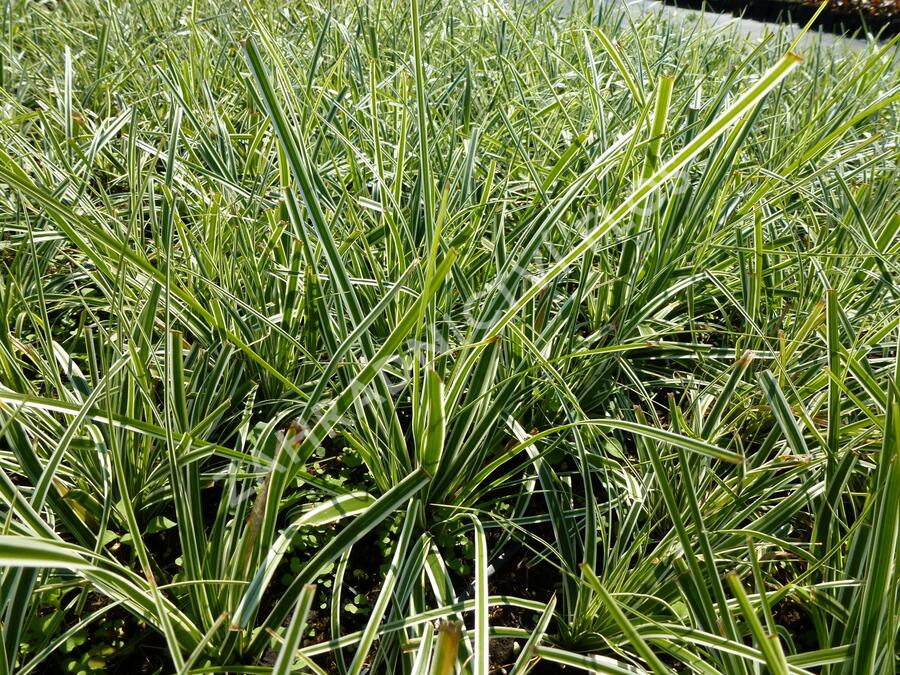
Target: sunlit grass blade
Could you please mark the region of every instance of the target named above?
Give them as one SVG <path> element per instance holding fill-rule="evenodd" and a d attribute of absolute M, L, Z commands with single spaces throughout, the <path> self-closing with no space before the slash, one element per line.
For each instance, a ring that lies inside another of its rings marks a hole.
<path fill-rule="evenodd" d="M 587 582 L 593 590 L 600 598 L 604 606 L 626 638 L 649 667 L 652 672 L 658 675 L 667 674 L 671 671 L 663 664 L 652 648 L 640 635 L 617 603 L 591 569 L 586 566 L 582 566 L 581 570 Z"/>
<path fill-rule="evenodd" d="M 727 577 L 728 585 L 736 598 L 758 647 L 764 655 L 769 671 L 775 675 L 788 675 L 789 667 L 777 635 L 768 634 L 759 620 L 742 585 L 739 577 L 731 572 Z"/>
<path fill-rule="evenodd" d="M 305 630 L 307 617 L 315 596 L 315 585 L 306 585 L 298 598 L 295 610 L 286 631 L 278 653 L 278 657 L 272 668 L 272 675 L 286 675 L 294 671 L 292 667 L 296 653 Z"/>

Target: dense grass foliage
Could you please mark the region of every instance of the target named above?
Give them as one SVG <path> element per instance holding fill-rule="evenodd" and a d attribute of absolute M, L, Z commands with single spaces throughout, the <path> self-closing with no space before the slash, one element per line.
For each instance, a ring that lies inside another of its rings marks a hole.
<path fill-rule="evenodd" d="M 536 3 L 399 0 L 395 2 L 113 2 L 11 0 L 3 6 L 0 87 L 0 672 L 159 672 L 473 673 L 584 670 L 602 672 L 893 674 L 898 664 L 900 509 L 900 73 L 895 42 L 841 52 L 805 42 L 794 50 L 778 32 L 761 41 L 604 5 L 601 17 L 577 5 L 566 18 Z"/>

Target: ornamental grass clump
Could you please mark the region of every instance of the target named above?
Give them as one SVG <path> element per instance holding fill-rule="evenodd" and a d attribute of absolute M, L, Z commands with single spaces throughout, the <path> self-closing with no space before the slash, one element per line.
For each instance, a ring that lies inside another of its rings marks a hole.
<path fill-rule="evenodd" d="M 898 659 L 900 510 L 900 84 L 896 40 L 856 48 L 790 41 L 779 31 L 751 41 L 734 26 L 709 28 L 607 5 L 598 21 L 590 7 L 488 3 L 148 2 L 11 2 L 3 14 L 0 146 L 0 672 L 319 673 L 525 673 L 537 667 L 595 672 L 893 673 Z"/>

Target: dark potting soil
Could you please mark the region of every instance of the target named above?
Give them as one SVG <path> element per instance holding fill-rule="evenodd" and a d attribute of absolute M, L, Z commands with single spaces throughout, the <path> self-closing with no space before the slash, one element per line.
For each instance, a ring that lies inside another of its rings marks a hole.
<path fill-rule="evenodd" d="M 868 32 L 886 39 L 900 33 L 900 0 L 832 0 L 813 24 L 813 30 L 821 30 L 832 33 L 849 35 Z M 817 11 L 820 3 L 810 0 L 662 0 L 663 3 L 684 8 L 724 13 L 770 23 L 795 23 L 804 27 Z"/>

